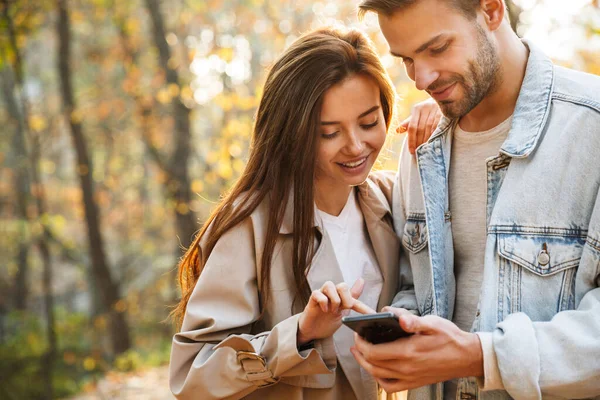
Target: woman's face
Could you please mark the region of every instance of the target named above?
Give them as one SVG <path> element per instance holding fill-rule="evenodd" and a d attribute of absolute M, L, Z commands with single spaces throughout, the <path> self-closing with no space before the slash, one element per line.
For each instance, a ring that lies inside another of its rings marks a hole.
<path fill-rule="evenodd" d="M 386 126 L 380 100 L 380 90 L 375 81 L 364 75 L 353 75 L 340 83 L 332 87 L 325 93 L 321 110 L 319 138 L 317 148 L 316 178 L 318 183 L 331 187 L 358 185 L 365 181 L 385 141 L 386 133 Z"/>

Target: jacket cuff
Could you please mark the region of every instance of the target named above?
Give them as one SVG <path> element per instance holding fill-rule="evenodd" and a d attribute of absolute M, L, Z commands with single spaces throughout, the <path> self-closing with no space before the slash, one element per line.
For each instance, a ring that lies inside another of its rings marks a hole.
<path fill-rule="evenodd" d="M 267 367 L 275 377 L 299 375 L 322 374 L 331 374 L 336 365 L 335 352 L 328 355 L 316 340 L 315 348 L 299 352 L 297 346 L 297 331 L 299 315 L 294 315 L 280 322 L 269 332 L 255 336 L 253 341 L 237 335 L 232 335 L 220 343 L 215 349 L 226 347 L 232 348 L 237 352 L 253 352 L 262 356 L 266 359 Z"/>
<path fill-rule="evenodd" d="M 541 367 L 538 343 L 535 330 L 532 321 L 526 314 L 519 312 L 508 316 L 505 320 L 499 323 L 493 333 L 493 347 L 496 355 L 498 368 L 502 377 L 505 389 L 511 397 L 526 400 L 540 400 L 542 396 L 539 383 Z"/>
<path fill-rule="evenodd" d="M 498 365 L 496 354 L 493 347 L 493 334 L 490 332 L 476 332 L 480 340 L 483 355 L 484 373 L 484 378 L 478 377 L 477 380 L 480 390 L 484 391 L 493 390 L 503 390 L 504 386 L 501 377 L 500 371 Z"/>

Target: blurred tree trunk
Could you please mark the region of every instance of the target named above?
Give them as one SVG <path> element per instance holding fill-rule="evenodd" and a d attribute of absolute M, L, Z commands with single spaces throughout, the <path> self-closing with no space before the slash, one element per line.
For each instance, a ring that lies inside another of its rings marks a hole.
<path fill-rule="evenodd" d="M 82 190 L 93 274 L 106 311 L 110 314 L 110 338 L 114 354 L 119 354 L 130 348 L 129 328 L 125 316 L 124 310 L 116 307 L 120 296 L 118 283 L 114 281 L 109 268 L 104 250 L 104 243 L 100 228 L 100 222 L 99 210 L 94 197 L 94 191 L 92 177 L 92 167 L 88 152 L 87 143 L 83 133 L 81 122 L 82 117 L 78 115 L 71 83 L 70 54 L 71 41 L 69 16 L 67 0 L 57 0 L 58 10 L 57 31 L 59 43 L 58 64 L 58 69 L 60 77 L 60 87 L 65 117 L 69 126 L 77 156 L 77 162 L 76 169 L 79 176 Z"/>
<path fill-rule="evenodd" d="M 14 305 L 16 309 L 22 311 L 26 309 L 29 292 L 28 283 L 30 267 L 29 262 L 29 254 L 31 242 L 29 236 L 29 220 L 28 211 L 31 201 L 30 180 L 28 168 L 28 161 L 25 135 L 26 114 L 20 110 L 20 103 L 16 97 L 15 90 L 15 80 L 9 68 L 5 67 L 2 72 L 3 78 L 3 91 L 9 116 L 14 116 L 15 128 L 12 144 L 14 151 L 15 163 L 14 167 L 15 173 L 15 186 L 17 202 L 17 211 L 21 220 L 19 224 L 20 236 L 17 258 L 17 273 L 15 277 Z M 10 14 L 8 0 L 2 0 L 2 12 L 4 19 L 4 23 L 7 29 L 9 44 L 12 49 L 17 49 L 16 37 L 13 22 Z M 18 51 L 14 55 L 15 73 L 20 82 L 21 60 L 20 55 Z M 6 58 L 3 53 L 2 58 Z"/>
<path fill-rule="evenodd" d="M 29 291 L 28 284 L 30 267 L 29 262 L 30 242 L 29 231 L 30 233 L 28 211 L 31 200 L 30 195 L 30 180 L 27 165 L 28 161 L 25 140 L 25 134 L 23 122 L 17 101 L 14 94 L 14 82 L 11 72 L 5 67 L 2 73 L 3 91 L 4 96 L 9 115 L 13 116 L 15 120 L 15 128 L 12 142 L 12 146 L 14 153 L 15 188 L 17 203 L 17 209 L 19 220 L 19 235 L 17 261 L 17 272 L 15 278 L 14 305 L 16 309 L 22 311 L 26 310 Z"/>
<path fill-rule="evenodd" d="M 42 284 L 43 288 L 46 322 L 46 331 L 48 347 L 43 359 L 43 366 L 42 370 L 44 375 L 45 393 L 47 399 L 53 399 L 53 365 L 58 353 L 57 348 L 57 337 L 55 329 L 54 300 L 52 288 L 53 274 L 52 261 L 48 244 L 52 238 L 46 220 L 48 214 L 45 190 L 40 173 L 41 148 L 39 134 L 32 139 L 32 174 L 34 190 L 39 219 L 42 227 L 42 233 L 37 241 L 38 246 L 43 263 L 43 273 Z"/>
<path fill-rule="evenodd" d="M 190 208 L 191 194 L 188 164 L 191 149 L 190 116 L 190 111 L 182 101 L 180 94 L 172 98 L 172 111 L 175 122 L 174 143 L 174 151 L 166 161 L 169 179 L 167 189 L 171 198 L 175 201 L 175 212 L 177 231 L 181 245 L 187 248 L 190 244 L 197 229 L 197 224 L 195 215 Z M 165 75 L 167 86 L 180 88 L 178 72 L 173 65 L 169 44 L 167 43 L 163 17 L 160 10 L 159 0 L 145 0 L 146 7 L 151 19 L 153 28 L 152 35 L 154 44 L 158 50 L 159 56 L 159 63 Z"/>
<path fill-rule="evenodd" d="M 47 243 L 49 234 L 45 223 L 40 221 L 42 225 L 42 235 L 36 239 L 43 262 L 43 284 L 45 300 L 46 331 L 48 348 L 42 360 L 42 369 L 45 399 L 53 399 L 52 377 L 53 373 L 53 361 L 56 356 L 56 336 L 55 332 L 53 298 L 51 289 L 52 281 L 52 275 L 50 255 Z M 13 148 L 18 152 L 24 151 L 25 133 L 29 132 L 27 120 L 22 117 L 25 113 L 18 110 L 17 106 L 19 102 L 16 97 L 21 97 L 22 109 L 26 110 L 27 106 L 22 93 L 22 82 L 15 83 L 11 72 L 6 66 L 2 73 L 4 95 L 10 114 L 23 122 L 16 124 L 20 127 L 16 130 L 21 138 L 18 145 Z M 37 200 L 38 216 L 42 220 L 46 211 L 45 201 L 43 197 L 43 188 L 40 182 L 38 169 L 39 159 L 39 144 L 32 151 L 31 176 L 34 196 Z M 15 96 L 15 92 L 19 92 L 22 96 Z M 26 203 L 29 205 L 31 198 Z M 28 191 L 30 186 L 28 181 Z M 28 239 L 24 242 L 29 243 Z"/>
<path fill-rule="evenodd" d="M 42 234 L 37 239 L 37 243 L 43 263 L 43 286 L 45 301 L 46 331 L 47 349 L 42 361 L 41 370 L 42 372 L 45 398 L 50 400 L 54 398 L 53 383 L 53 364 L 57 354 L 57 339 L 55 330 L 54 301 L 52 290 L 52 264 L 48 246 L 50 235 L 45 219 L 47 212 L 44 187 L 41 181 L 39 172 L 40 152 L 39 137 L 32 138 L 29 123 L 29 105 L 24 92 L 24 69 L 20 50 L 18 47 L 13 23 L 9 10 L 7 0 L 3 0 L 3 13 L 8 30 L 9 42 L 14 58 L 14 66 L 16 78 L 16 86 L 8 67 L 4 70 L 5 98 L 10 110 L 8 115 L 15 115 L 18 121 L 17 134 L 20 138 L 15 148 L 18 153 L 23 155 L 23 159 L 27 160 L 25 143 L 27 138 L 34 139 L 31 154 L 31 175 L 33 190 L 26 192 L 22 195 L 29 197 L 32 193 L 36 201 L 38 219 L 42 227 Z M 17 109 L 20 104 L 21 112 Z"/>

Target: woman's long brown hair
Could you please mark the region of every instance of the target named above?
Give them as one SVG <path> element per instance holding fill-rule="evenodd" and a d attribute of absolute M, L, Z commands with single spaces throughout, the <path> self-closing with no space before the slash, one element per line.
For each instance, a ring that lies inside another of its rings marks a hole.
<path fill-rule="evenodd" d="M 179 264 L 179 281 L 183 296 L 172 314 L 181 325 L 191 294 L 207 260 L 220 237 L 250 215 L 268 195 L 270 204 L 264 252 L 261 260 L 259 282 L 261 311 L 269 299 L 271 261 L 289 196 L 293 189 L 293 245 L 292 266 L 297 285 L 296 299 L 306 302 L 311 294 L 306 275 L 314 254 L 315 231 L 314 227 L 314 184 L 316 153 L 322 98 L 328 89 L 355 74 L 363 74 L 371 78 L 380 88 L 381 105 L 388 129 L 392 118 L 395 93 L 392 84 L 369 39 L 359 31 L 325 28 L 303 35 L 292 44 L 275 63 L 269 72 L 256 116 L 248 162 L 240 178 L 208 218 Z"/>

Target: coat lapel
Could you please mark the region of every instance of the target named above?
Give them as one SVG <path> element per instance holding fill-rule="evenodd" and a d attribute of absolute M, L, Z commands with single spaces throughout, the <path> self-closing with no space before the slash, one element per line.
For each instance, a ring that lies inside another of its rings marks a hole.
<path fill-rule="evenodd" d="M 390 305 L 393 298 L 396 294 L 398 290 L 398 266 L 400 250 L 400 242 L 398 237 L 392 228 L 390 223 L 386 222 L 385 218 L 389 214 L 391 222 L 391 213 L 387 199 L 385 197 L 372 181 L 368 180 L 360 188 L 359 202 L 365 221 L 367 232 L 373 248 L 383 280 L 383 284 L 377 307 L 378 312 L 382 307 Z"/>

